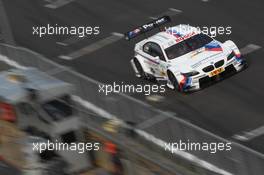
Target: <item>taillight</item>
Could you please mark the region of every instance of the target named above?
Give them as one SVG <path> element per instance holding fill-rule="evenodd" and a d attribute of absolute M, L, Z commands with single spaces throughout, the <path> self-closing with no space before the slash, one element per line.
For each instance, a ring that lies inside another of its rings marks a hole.
<path fill-rule="evenodd" d="M 3 120 L 11 122 L 15 122 L 16 121 L 16 117 L 15 113 L 14 108 L 12 105 L 5 103 L 0 103 L 0 119 Z"/>

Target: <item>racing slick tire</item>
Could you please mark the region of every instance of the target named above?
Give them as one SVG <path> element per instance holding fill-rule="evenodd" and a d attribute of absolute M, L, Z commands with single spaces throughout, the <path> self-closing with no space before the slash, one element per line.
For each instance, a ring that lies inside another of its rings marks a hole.
<path fill-rule="evenodd" d="M 140 78 L 151 81 L 152 82 L 156 82 L 156 78 L 152 75 L 146 73 L 143 68 L 141 64 L 137 59 L 138 58 L 134 58 L 134 64 L 138 72 Z"/>
<path fill-rule="evenodd" d="M 168 78 L 174 89 L 175 90 L 179 92 L 182 92 L 180 88 L 179 89 L 179 84 L 176 78 L 173 74 L 172 72 L 168 71 L 167 75 L 168 73 Z"/>
<path fill-rule="evenodd" d="M 143 68 L 140 63 L 135 57 L 134 59 L 134 63 L 140 77 L 141 78 L 145 79 L 146 78 L 146 74 L 143 69 Z"/>

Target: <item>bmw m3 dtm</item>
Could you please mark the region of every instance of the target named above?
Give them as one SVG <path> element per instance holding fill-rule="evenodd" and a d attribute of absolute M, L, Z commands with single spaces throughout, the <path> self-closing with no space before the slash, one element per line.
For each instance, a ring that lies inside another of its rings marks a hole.
<path fill-rule="evenodd" d="M 165 80 L 168 87 L 183 92 L 200 89 L 205 82 L 218 79 L 223 74 L 230 71 L 239 72 L 247 65 L 245 60 L 241 56 L 239 49 L 233 41 L 229 40 L 222 43 L 201 32 L 197 28 L 187 25 L 181 24 L 176 26 L 167 28 L 160 32 L 137 43 L 134 50 L 135 54 L 133 59 L 131 59 L 131 63 L 137 77 L 159 80 Z M 140 35 L 150 31 L 156 28 L 161 28 L 161 26 L 171 21 L 170 16 L 165 16 L 138 27 L 131 31 L 125 34 L 127 41 Z"/>

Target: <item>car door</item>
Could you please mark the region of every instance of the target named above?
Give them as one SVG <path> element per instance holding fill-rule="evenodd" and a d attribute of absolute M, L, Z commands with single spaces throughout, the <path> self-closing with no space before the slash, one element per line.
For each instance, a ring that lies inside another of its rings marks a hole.
<path fill-rule="evenodd" d="M 145 54 L 146 58 L 145 62 L 149 67 L 152 74 L 156 77 L 164 77 L 166 72 L 167 63 L 161 48 L 157 43 L 152 42 L 148 42 L 143 46 L 143 50 Z"/>

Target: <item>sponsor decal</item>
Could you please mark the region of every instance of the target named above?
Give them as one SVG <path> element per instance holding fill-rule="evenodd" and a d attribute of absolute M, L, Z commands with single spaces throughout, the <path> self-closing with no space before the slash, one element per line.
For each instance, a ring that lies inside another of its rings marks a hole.
<path fill-rule="evenodd" d="M 128 33 L 128 36 L 132 38 L 135 37 L 139 32 L 140 34 L 140 29 L 136 29 Z"/>
<path fill-rule="evenodd" d="M 169 16 L 164 16 L 148 23 L 138 27 L 133 30 L 126 33 L 125 35 L 127 40 L 133 39 L 134 38 L 140 35 L 141 34 L 145 33 L 154 29 L 160 27 L 165 24 L 170 22 L 171 20 Z"/>
<path fill-rule="evenodd" d="M 168 31 L 167 33 L 172 35 L 176 38 L 176 42 L 178 43 L 192 37 L 193 36 L 197 34 L 196 32 L 192 32 L 188 34 L 184 35 L 184 36 L 179 33 L 175 31 L 170 32 Z"/>
<path fill-rule="evenodd" d="M 223 51 L 223 50 L 219 43 L 218 43 L 214 41 L 211 42 L 205 45 L 205 50 L 208 51 Z"/>

